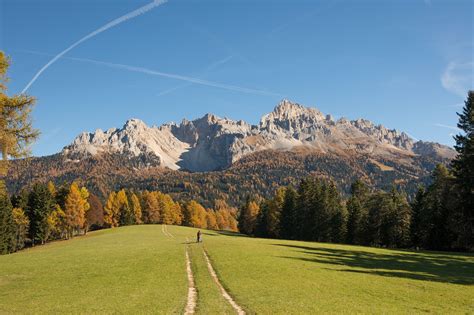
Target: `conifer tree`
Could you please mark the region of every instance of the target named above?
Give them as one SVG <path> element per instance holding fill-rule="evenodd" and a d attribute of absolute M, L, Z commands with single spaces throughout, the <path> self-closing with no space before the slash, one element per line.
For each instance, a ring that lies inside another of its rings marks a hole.
<path fill-rule="evenodd" d="M 158 193 L 157 197 L 159 206 L 160 212 L 161 223 L 169 225 L 174 223 L 174 216 L 173 211 L 175 210 L 174 205 L 174 203 L 172 199 L 169 195 L 161 193 Z"/>
<path fill-rule="evenodd" d="M 412 216 L 410 229 L 410 233 L 411 245 L 417 248 L 423 247 L 426 241 L 429 227 L 424 216 L 424 205 L 425 191 L 424 187 L 419 187 L 417 191 L 416 195 L 411 205 L 412 212 Z"/>
<path fill-rule="evenodd" d="M 66 220 L 69 230 L 69 235 L 71 238 L 74 234 L 78 234 L 80 230 L 84 229 L 86 221 L 86 211 L 89 209 L 89 205 L 87 201 L 88 195 L 89 197 L 87 190 L 83 187 L 81 190 L 75 182 L 70 186 L 71 187 L 66 199 L 64 212 L 66 216 Z"/>
<path fill-rule="evenodd" d="M 297 227 L 296 235 L 296 239 L 303 240 L 311 240 L 313 232 L 313 210 L 311 206 L 314 202 L 314 198 L 316 186 L 314 182 L 311 179 L 307 178 L 301 181 L 299 185 L 298 190 L 296 204 L 296 223 Z"/>
<path fill-rule="evenodd" d="M 474 91 L 470 90 L 462 112 L 458 113 L 459 119 L 458 128 L 462 130 L 463 134 L 459 134 L 455 136 L 456 143 L 455 148 L 458 153 L 452 164 L 459 196 L 458 203 L 456 207 L 455 223 L 456 229 L 456 246 L 467 249 L 474 249 Z"/>
<path fill-rule="evenodd" d="M 405 247 L 409 244 L 410 240 L 411 209 L 404 195 L 399 192 L 393 187 L 392 190 L 388 195 L 389 208 L 384 218 L 383 229 L 383 244 L 388 247 Z"/>
<path fill-rule="evenodd" d="M 117 193 L 116 197 L 116 201 L 119 211 L 119 224 L 122 226 L 131 225 L 135 223 L 135 215 L 133 212 L 128 200 L 126 191 L 123 189 Z"/>
<path fill-rule="evenodd" d="M 157 194 L 154 192 L 150 192 L 146 191 L 142 193 L 142 210 L 143 214 L 142 215 L 144 219 L 144 222 L 148 224 L 157 224 L 161 222 L 159 205 L 157 197 Z"/>
<path fill-rule="evenodd" d="M 347 229 L 347 242 L 350 244 L 363 244 L 366 222 L 368 214 L 366 204 L 369 193 L 368 188 L 363 181 L 357 180 L 352 184 L 351 189 L 351 196 L 347 203 L 348 216 Z"/>
<path fill-rule="evenodd" d="M 13 215 L 13 219 L 15 234 L 14 245 L 13 250 L 15 251 L 20 250 L 25 247 L 26 243 L 28 239 L 29 219 L 21 208 L 13 208 L 12 215 Z"/>
<path fill-rule="evenodd" d="M 284 199 L 281 212 L 280 227 L 280 236 L 285 239 L 295 239 L 297 236 L 297 232 L 298 228 L 297 223 L 296 204 L 297 194 L 293 187 L 288 187 L 285 191 Z"/>
<path fill-rule="evenodd" d="M 91 193 L 89 196 L 88 201 L 90 208 L 87 212 L 86 214 L 86 218 L 87 230 L 95 230 L 101 228 L 104 224 L 104 210 L 101 202 L 99 198 L 95 195 Z"/>
<path fill-rule="evenodd" d="M 329 224 L 330 226 L 330 232 L 329 239 L 325 241 L 337 243 L 341 243 L 345 242 L 347 233 L 347 223 L 348 215 L 346 207 L 343 205 L 341 196 L 334 182 L 330 181 L 332 182 L 326 183 L 327 187 L 327 198 L 326 204 L 330 218 Z"/>
<path fill-rule="evenodd" d="M 48 224 L 47 219 L 49 215 L 54 209 L 54 200 L 46 185 L 38 183 L 33 185 L 33 187 L 28 197 L 28 203 L 25 211 L 30 221 L 29 232 L 29 237 L 33 245 L 39 243 L 43 244 L 47 241 L 48 231 Z"/>
<path fill-rule="evenodd" d="M 11 199 L 12 206 L 15 208 L 20 208 L 24 210 L 27 208 L 28 201 L 28 197 L 29 193 L 28 190 L 24 189 L 20 191 L 19 194 L 15 195 L 12 196 Z"/>
<path fill-rule="evenodd" d="M 7 254 L 13 252 L 15 249 L 15 237 L 14 220 L 12 210 L 12 206 L 10 200 L 6 194 L 7 193 L 0 193 L 0 254 Z"/>
<path fill-rule="evenodd" d="M 428 224 L 427 237 L 424 247 L 428 249 L 445 250 L 451 248 L 456 237 L 455 228 L 453 220 L 453 209 L 455 209 L 457 201 L 452 198 L 456 195 L 457 188 L 455 184 L 455 178 L 443 164 L 438 164 L 432 174 L 433 180 L 433 184 L 428 187 L 424 200 L 423 211 L 423 215 Z"/>
<path fill-rule="evenodd" d="M 223 230 L 227 229 L 229 224 L 226 219 L 226 214 L 225 216 L 224 210 L 220 209 L 216 211 L 216 221 L 219 230 Z"/>
<path fill-rule="evenodd" d="M 28 146 L 37 138 L 39 133 L 32 127 L 31 116 L 30 116 L 32 108 L 35 102 L 34 98 L 24 94 L 16 95 L 10 97 L 6 95 L 6 82 L 8 81 L 7 72 L 9 65 L 9 58 L 0 50 L 0 152 L 2 155 L 2 159 L 0 162 L 0 175 L 6 175 L 8 159 L 24 157 L 29 154 L 29 150 Z"/>
<path fill-rule="evenodd" d="M 278 238 L 280 234 L 280 220 L 282 208 L 284 203 L 285 189 L 279 188 L 272 199 L 263 201 L 260 206 L 260 211 L 257 217 L 257 221 L 255 231 L 255 235 L 262 237 L 274 238 Z"/>
<path fill-rule="evenodd" d="M 0 152 L 2 156 L 0 163 L 0 176 L 6 176 L 8 169 L 8 160 L 12 158 L 26 157 L 29 153 L 29 145 L 37 138 L 39 133 L 33 128 L 30 115 L 33 106 L 35 102 L 35 98 L 22 94 L 23 95 L 6 96 L 7 88 L 6 84 L 8 80 L 7 72 L 10 62 L 9 58 L 0 50 Z M 13 217 L 11 200 L 7 195 L 4 181 L 0 179 L 0 254 L 8 253 L 15 250 L 15 232 L 13 224 Z"/>
<path fill-rule="evenodd" d="M 268 221 L 270 209 L 272 207 L 271 202 L 272 204 L 271 200 L 265 200 L 260 204 L 259 208 L 260 208 L 259 212 L 257 216 L 255 227 L 253 234 L 258 237 L 268 237 L 268 227 L 269 223 Z"/>
<path fill-rule="evenodd" d="M 175 202 L 173 202 L 173 211 L 172 209 L 173 217 L 173 224 L 177 225 L 181 225 L 182 223 L 183 217 L 182 208 L 179 203 Z"/>
<path fill-rule="evenodd" d="M 185 204 L 184 211 L 184 216 L 183 221 L 184 225 L 192 227 L 203 228 L 207 227 L 206 226 L 206 210 L 200 204 L 193 200 Z"/>
<path fill-rule="evenodd" d="M 249 235 L 253 235 L 255 231 L 257 221 L 257 217 L 260 210 L 258 205 L 248 197 L 243 207 L 241 208 L 238 223 L 238 228 L 240 232 Z"/>
<path fill-rule="evenodd" d="M 216 215 L 214 211 L 212 210 L 208 210 L 206 214 L 206 225 L 208 229 L 214 230 L 218 230 L 219 228 L 217 224 Z"/>
<path fill-rule="evenodd" d="M 119 227 L 120 211 L 119 205 L 117 201 L 117 195 L 115 192 L 111 192 L 108 197 L 108 198 L 104 207 L 104 223 L 109 227 Z"/>
<path fill-rule="evenodd" d="M 142 220 L 142 212 L 141 205 L 139 199 L 135 193 L 132 193 L 130 198 L 131 206 L 132 211 L 134 215 L 134 220 L 136 224 L 140 224 L 143 223 Z"/>
<path fill-rule="evenodd" d="M 69 232 L 70 230 L 66 214 L 58 204 L 55 205 L 55 210 L 49 215 L 47 219 L 49 232 L 52 237 L 56 239 L 63 239 L 69 237 Z"/>

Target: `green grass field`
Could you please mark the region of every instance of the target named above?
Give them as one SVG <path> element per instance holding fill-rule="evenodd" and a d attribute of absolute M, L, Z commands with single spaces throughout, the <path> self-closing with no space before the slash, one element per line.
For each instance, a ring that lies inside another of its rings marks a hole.
<path fill-rule="evenodd" d="M 187 239 L 194 240 L 196 229 L 169 226 L 168 230 L 174 237 L 165 236 L 161 226 L 134 226 L 96 232 L 68 241 L 55 242 L 10 255 L 0 257 L 0 313 L 73 313 L 77 314 L 106 313 L 183 313 L 186 304 L 188 285 L 185 264 L 185 253 L 188 248 L 198 294 L 196 314 L 235 314 L 234 310 L 224 298 L 209 273 L 202 253 L 205 247 L 223 285 L 238 304 L 249 313 L 268 314 L 359 313 L 415 313 L 474 314 L 474 255 L 433 252 L 414 252 L 328 244 L 247 238 L 238 234 L 204 231 L 204 244 L 187 244 Z"/>

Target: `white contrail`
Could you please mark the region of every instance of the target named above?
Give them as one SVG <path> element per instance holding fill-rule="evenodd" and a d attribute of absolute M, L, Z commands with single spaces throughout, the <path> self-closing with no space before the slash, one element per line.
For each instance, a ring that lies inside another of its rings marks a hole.
<path fill-rule="evenodd" d="M 444 124 L 437 123 L 433 125 L 435 125 L 435 126 L 449 129 L 457 131 L 462 131 L 461 129 L 455 126 L 446 125 Z"/>
<path fill-rule="evenodd" d="M 94 63 L 99 65 L 103 65 L 109 67 L 115 68 L 152 75 L 164 77 L 188 82 L 207 86 L 229 90 L 239 92 L 253 94 L 263 95 L 278 96 L 283 96 L 280 94 L 264 90 L 255 89 L 238 86 L 205 80 L 193 77 L 186 76 L 158 71 L 153 70 L 145 68 L 121 64 L 106 62 L 90 59 L 82 58 L 66 57 L 67 59 L 86 62 Z"/>
<path fill-rule="evenodd" d="M 73 49 L 77 46 L 91 38 L 105 31 L 126 21 L 133 18 L 141 15 L 167 2 L 167 0 L 155 0 L 151 3 L 141 7 L 118 18 L 108 23 L 77 41 L 67 48 L 55 56 L 46 64 L 40 69 L 25 87 L 22 91 L 24 94 L 29 88 L 48 67 L 49 67 L 68 52 Z"/>
<path fill-rule="evenodd" d="M 226 63 L 233 58 L 233 54 L 221 60 L 219 60 L 215 62 L 210 65 L 204 70 L 200 76 L 207 74 L 207 73 L 221 65 Z M 177 90 L 183 88 L 193 85 L 193 83 L 189 82 L 187 82 L 171 88 L 163 91 L 157 94 L 156 96 L 162 96 L 168 94 Z"/>
<path fill-rule="evenodd" d="M 135 72 L 143 73 L 151 75 L 164 77 L 207 86 L 229 90 L 239 92 L 251 94 L 274 96 L 282 97 L 283 95 L 269 91 L 249 88 L 233 85 L 216 82 L 205 80 L 198 78 L 192 77 L 152 70 L 146 68 L 127 65 L 107 62 L 90 59 L 86 58 L 68 57 L 61 57 L 64 59 L 91 63 L 104 66 Z M 20 50 L 23 52 L 35 54 L 40 55 L 51 56 L 45 53 L 27 50 Z M 230 57 L 225 58 L 221 63 L 227 60 L 225 59 L 230 59 Z"/>

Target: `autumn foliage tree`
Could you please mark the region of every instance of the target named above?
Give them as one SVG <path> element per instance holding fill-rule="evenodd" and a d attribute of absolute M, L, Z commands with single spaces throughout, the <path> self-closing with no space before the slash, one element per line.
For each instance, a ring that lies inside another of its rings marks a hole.
<path fill-rule="evenodd" d="M 184 225 L 192 227 L 205 228 L 207 227 L 206 212 L 205 208 L 194 200 L 191 201 L 185 204 L 184 209 L 184 219 L 183 221 Z"/>
<path fill-rule="evenodd" d="M 249 196 L 240 211 L 238 227 L 239 231 L 245 234 L 254 235 L 257 221 L 257 217 L 260 211 L 260 208 L 256 202 L 251 200 Z"/>
<path fill-rule="evenodd" d="M 134 216 L 134 220 L 135 224 L 139 224 L 143 223 L 142 220 L 142 210 L 139 198 L 137 196 L 135 193 L 131 193 L 130 197 L 131 209 Z"/>
<path fill-rule="evenodd" d="M 158 201 L 156 192 L 152 192 L 144 191 L 142 194 L 142 213 L 145 223 L 150 224 L 156 224 L 160 223 L 161 219 L 161 215 Z"/>
<path fill-rule="evenodd" d="M 73 183 L 70 188 L 69 193 L 67 196 L 65 204 L 65 210 L 66 220 L 68 227 L 68 236 L 71 237 L 79 233 L 82 229 L 85 233 L 86 213 L 89 209 L 89 204 L 87 200 L 89 196 L 88 190 L 84 187 L 80 189 L 76 183 Z"/>
<path fill-rule="evenodd" d="M 135 223 L 135 216 L 130 206 L 126 191 L 123 189 L 116 194 L 116 206 L 118 207 L 119 217 L 119 221 L 120 225 L 124 226 L 125 225 L 131 225 Z"/>
<path fill-rule="evenodd" d="M 19 208 L 13 208 L 12 215 L 13 213 L 14 231 L 14 245 L 13 247 L 14 251 L 20 250 L 20 249 L 24 248 L 28 239 L 28 231 L 30 222 L 23 209 Z"/>
<path fill-rule="evenodd" d="M 95 230 L 101 228 L 104 224 L 104 213 L 103 206 L 100 199 L 95 195 L 91 193 L 88 200 L 90 207 L 89 211 L 87 211 L 86 216 L 86 226 L 87 230 Z"/>
<path fill-rule="evenodd" d="M 30 113 L 35 102 L 34 98 L 23 94 L 11 96 L 6 95 L 8 78 L 7 73 L 10 61 L 3 51 L 0 51 L 0 152 L 2 156 L 0 163 L 0 176 L 6 176 L 8 169 L 8 159 L 24 157 L 28 156 L 29 150 L 29 145 L 37 138 L 39 133 L 32 126 Z M 23 246 L 23 239 L 22 237 L 25 227 L 22 222 L 19 227 L 15 221 L 15 215 L 19 215 L 19 210 L 13 211 L 11 201 L 6 191 L 4 181 L 0 179 L 0 254 L 4 254 L 12 252 Z"/>
<path fill-rule="evenodd" d="M 11 96 L 6 95 L 7 88 L 6 84 L 8 80 L 7 71 L 10 64 L 9 58 L 0 50 L 0 152 L 2 155 L 2 159 L 0 163 L 0 175 L 5 175 L 7 171 L 8 158 L 18 158 L 27 156 L 29 153 L 29 144 L 33 142 L 39 135 L 38 131 L 32 127 L 31 116 L 31 111 L 35 101 L 33 97 L 23 94 Z"/>
<path fill-rule="evenodd" d="M 116 196 L 117 195 L 115 192 L 111 192 L 109 195 L 104 207 L 104 222 L 107 227 L 111 227 L 111 228 L 119 226 L 119 217 L 120 219 L 119 207 L 117 203 Z"/>

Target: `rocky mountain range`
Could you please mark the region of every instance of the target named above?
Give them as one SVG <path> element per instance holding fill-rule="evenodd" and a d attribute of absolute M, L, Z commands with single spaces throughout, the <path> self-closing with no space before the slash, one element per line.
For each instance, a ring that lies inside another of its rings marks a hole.
<path fill-rule="evenodd" d="M 145 166 L 161 166 L 176 170 L 180 169 L 195 172 L 212 171 L 226 169 L 246 155 L 265 150 L 274 150 L 285 151 L 298 150 L 318 152 L 323 154 L 330 153 L 343 156 L 358 155 L 366 155 L 376 159 L 392 160 L 409 164 L 414 156 L 425 155 L 440 159 L 451 159 L 456 153 L 449 147 L 434 143 L 413 140 L 405 133 L 389 129 L 366 120 L 360 119 L 351 121 L 344 118 L 335 121 L 331 115 L 325 115 L 315 108 L 310 108 L 284 100 L 275 107 L 274 111 L 262 117 L 258 125 L 251 125 L 241 120 L 237 121 L 208 114 L 201 118 L 192 121 L 184 120 L 179 124 L 171 123 L 156 127 L 148 127 L 143 121 L 136 119 L 129 119 L 121 129 L 113 128 L 106 131 L 98 130 L 92 133 L 83 133 L 76 138 L 71 145 L 64 148 L 61 154 L 71 161 L 79 161 L 92 156 L 107 153 L 116 153 L 133 158 L 140 157 Z"/>
<path fill-rule="evenodd" d="M 308 176 L 326 177 L 335 181 L 342 191 L 348 192 L 352 181 L 362 179 L 375 189 L 390 189 L 394 184 L 413 194 L 419 184 L 430 182 L 431 171 L 437 163 L 448 163 L 455 155 L 455 151 L 449 147 L 435 143 L 412 140 L 406 133 L 390 129 L 363 119 L 351 120 L 343 118 L 336 120 L 330 115 L 325 115 L 318 110 L 283 100 L 256 125 L 208 114 L 193 121 L 183 120 L 180 124 L 170 123 L 157 127 L 150 127 L 138 119 L 128 120 L 123 127 L 80 134 L 72 143 L 55 155 L 12 161 L 9 173 L 5 180 L 10 191 L 14 193 L 37 181 L 52 181 L 59 185 L 78 180 L 103 199 L 112 189 L 128 188 L 137 190 L 154 189 L 169 193 L 182 200 L 195 199 L 209 207 L 214 200 L 224 200 L 237 207 L 249 194 L 269 196 L 281 185 L 297 185 L 299 180 Z"/>

